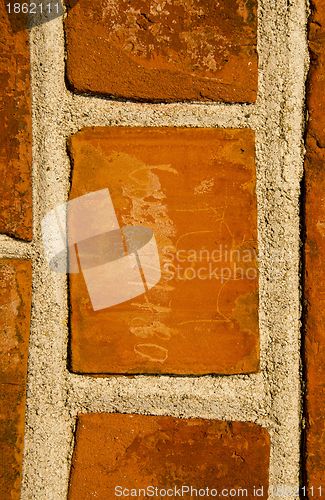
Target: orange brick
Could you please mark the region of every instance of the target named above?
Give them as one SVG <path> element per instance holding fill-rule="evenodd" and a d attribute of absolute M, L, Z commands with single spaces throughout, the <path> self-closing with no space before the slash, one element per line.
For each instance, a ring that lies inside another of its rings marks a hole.
<path fill-rule="evenodd" d="M 0 322 L 1 326 L 0 349 L 0 483 L 0 499 L 20 499 L 20 488 L 23 450 L 24 428 L 25 400 L 30 317 L 31 297 L 31 265 L 28 260 L 0 260 L 0 300 L 1 306 Z"/>
<path fill-rule="evenodd" d="M 217 2 L 212 0 L 196 3 L 190 0 L 178 0 L 149 2 L 142 0 L 117 0 L 113 2 L 81 0 L 69 11 L 66 23 L 67 57 L 67 77 L 75 91 L 100 93 L 119 98 L 153 101 L 172 101 L 185 100 L 239 102 L 255 102 L 257 86 L 257 59 L 256 42 L 257 20 L 256 12 L 257 0 L 243 1 L 221 0 Z"/>
<path fill-rule="evenodd" d="M 247 498 L 254 498 L 254 488 L 260 488 L 260 498 L 268 499 L 269 436 L 265 429 L 250 423 L 228 422 L 198 419 L 185 420 L 169 417 L 161 417 L 130 415 L 89 414 L 80 416 L 78 421 L 70 482 L 69 500 L 89 499 L 96 498 L 100 500 L 115 498 L 115 487 L 120 486 L 131 490 L 155 486 L 165 489 L 188 485 L 198 489 L 217 489 L 220 493 L 222 489 L 247 489 Z M 183 498 L 194 498 L 195 495 L 184 494 Z M 143 499 L 144 495 L 132 495 Z M 213 494 L 205 497 L 212 498 Z"/>
<path fill-rule="evenodd" d="M 305 359 L 307 382 L 306 409 L 307 414 L 306 461 L 307 484 L 309 488 L 314 487 L 314 495 L 308 490 L 308 498 L 320 497 L 318 488 L 322 487 L 324 496 L 325 486 L 325 333 L 325 273 L 324 269 L 325 253 L 325 202 L 324 198 L 325 186 L 325 120 L 324 116 L 325 96 L 325 6 L 321 0 L 314 0 L 312 4 L 312 12 L 309 22 L 309 37 L 311 65 L 307 90 L 307 99 L 309 118 L 307 131 L 306 146 L 307 151 L 305 163 L 305 208 L 306 230 L 305 259 L 305 299 L 306 313 L 305 336 Z"/>
<path fill-rule="evenodd" d="M 85 130 L 72 137 L 71 148 L 73 163 L 71 199 L 104 188 L 109 189 L 120 226 L 131 225 L 144 225 L 154 231 L 160 255 L 162 277 L 158 285 L 143 295 L 114 306 L 97 311 L 93 310 L 82 273 L 70 276 L 72 370 L 81 373 L 160 373 L 193 374 L 219 373 L 226 374 L 255 372 L 259 365 L 257 246 L 254 134 L 251 130 L 94 128 Z"/>
<path fill-rule="evenodd" d="M 0 167 L 2 181 L 0 188 L 0 231 L 14 237 L 26 240 L 32 239 L 32 202 L 31 169 L 32 152 L 31 141 L 31 116 L 29 38 L 27 30 L 14 32 L 7 15 L 6 2 L 0 2 L 0 45 L 1 49 L 0 62 Z"/>

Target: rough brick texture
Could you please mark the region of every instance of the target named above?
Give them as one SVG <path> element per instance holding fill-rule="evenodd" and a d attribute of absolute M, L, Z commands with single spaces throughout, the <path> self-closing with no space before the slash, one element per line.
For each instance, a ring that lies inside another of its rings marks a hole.
<path fill-rule="evenodd" d="M 73 165 L 71 199 L 104 188 L 109 189 L 120 226 L 131 225 L 147 226 L 153 230 L 159 250 L 162 275 L 160 282 L 145 294 L 117 305 L 97 311 L 93 310 L 82 273 L 70 275 L 70 286 L 72 342 L 72 370 L 83 373 L 173 373 L 177 374 L 232 373 L 256 372 L 259 364 L 258 305 L 258 282 L 256 256 L 257 224 L 255 191 L 254 134 L 251 130 L 152 129 L 96 128 L 86 129 L 72 137 L 71 146 Z M 117 278 L 116 286 L 124 286 Z"/>
<path fill-rule="evenodd" d="M 265 429 L 250 423 L 229 422 L 198 419 L 185 420 L 167 417 L 128 415 L 91 414 L 79 416 L 76 437 L 76 442 L 71 473 L 69 499 L 73 500 L 98 498 L 100 500 L 115 498 L 115 489 L 117 485 L 130 489 L 137 488 L 145 488 L 152 485 L 162 488 L 170 488 L 190 485 L 198 489 L 217 489 L 220 493 L 222 489 L 247 488 L 247 498 L 254 498 L 254 487 L 260 487 L 260 498 L 268 499 L 269 436 Z M 186 493 L 182 498 L 195 498 Z M 145 498 L 138 494 L 136 498 Z"/>
<path fill-rule="evenodd" d="M 325 340 L 325 273 L 324 269 L 325 255 L 325 141 L 325 119 L 324 115 L 325 97 L 325 4 L 320 0 L 312 2 L 312 12 L 309 24 L 309 41 L 311 60 L 311 66 L 308 85 L 308 104 L 309 118 L 306 143 L 307 151 L 305 164 L 306 194 L 305 216 L 306 220 L 306 252 L 305 256 L 306 272 L 305 276 L 306 324 L 305 344 L 306 348 L 307 390 L 307 421 L 306 458 L 308 486 L 316 488 L 322 486 L 325 492 Z"/>
<path fill-rule="evenodd" d="M 23 450 L 24 428 L 25 400 L 27 366 L 31 299 L 31 265 L 29 261 L 21 260 L 0 260 L 0 323 L 1 327 L 0 346 L 0 499 L 20 499 L 20 488 Z"/>
<path fill-rule="evenodd" d="M 178 0 L 149 2 L 145 0 L 122 0 L 104 1 L 80 0 L 69 13 L 66 21 L 67 57 L 67 73 L 70 84 L 76 91 L 101 93 L 119 98 L 154 101 L 203 100 L 234 102 L 255 102 L 257 89 L 256 14 L 257 0 L 235 2 L 230 0 L 195 2 L 191 0 Z"/>
<path fill-rule="evenodd" d="M 16 32 L 10 22 L 6 11 L 5 2 L 0 2 L 0 170 L 1 174 L 0 197 L 0 232 L 25 240 L 30 240 L 32 236 L 32 199 L 31 176 L 31 107 L 30 84 L 29 38 L 27 30 Z"/>

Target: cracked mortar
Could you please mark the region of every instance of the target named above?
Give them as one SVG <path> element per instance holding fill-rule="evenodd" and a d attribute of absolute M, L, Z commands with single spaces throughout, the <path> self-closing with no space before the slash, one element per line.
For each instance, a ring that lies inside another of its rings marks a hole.
<path fill-rule="evenodd" d="M 298 0 L 288 8 L 286 0 L 261 0 L 259 7 L 259 95 L 256 105 L 192 104 L 138 104 L 70 94 L 65 85 L 63 19 L 59 18 L 31 30 L 33 118 L 34 239 L 32 244 L 14 241 L 6 237 L 0 238 L 0 250 L 3 257 L 33 257 L 33 291 L 32 327 L 30 341 L 24 466 L 22 499 L 57 500 L 66 498 L 76 416 L 78 412 L 101 411 L 252 421 L 267 427 L 271 436 L 270 484 L 298 484 L 300 467 L 299 452 L 301 419 L 300 342 L 299 242 L 299 199 L 303 160 L 304 86 L 308 62 L 306 39 L 307 8 L 303 0 Z M 70 174 L 70 165 L 66 149 L 67 138 L 83 126 L 108 126 L 252 127 L 256 133 L 258 218 L 259 237 L 261 373 L 243 376 L 185 377 L 150 376 L 95 378 L 70 374 L 67 369 L 68 316 L 66 277 L 50 272 L 44 259 L 40 233 L 40 219 L 53 207 L 67 199 Z"/>

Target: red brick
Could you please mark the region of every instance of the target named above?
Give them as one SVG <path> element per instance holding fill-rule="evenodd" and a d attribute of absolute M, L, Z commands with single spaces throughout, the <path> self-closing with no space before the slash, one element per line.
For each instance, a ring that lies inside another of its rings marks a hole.
<path fill-rule="evenodd" d="M 0 2 L 0 152 L 0 169 L 2 181 L 0 188 L 0 232 L 21 239 L 30 240 L 32 236 L 32 202 L 31 169 L 32 152 L 31 145 L 31 114 L 29 40 L 28 31 L 24 30 L 18 32 L 14 32 L 7 15 L 5 2 Z"/>
<path fill-rule="evenodd" d="M 306 234 L 305 257 L 305 299 L 306 313 L 305 336 L 305 358 L 307 382 L 306 407 L 307 416 L 306 461 L 307 487 L 314 487 L 314 496 L 319 497 L 317 488 L 321 486 L 325 492 L 325 337 L 325 274 L 324 270 L 325 252 L 325 201 L 324 197 L 325 189 L 325 120 L 324 116 L 325 96 L 325 6 L 321 0 L 312 2 L 312 12 L 309 22 L 309 38 L 311 65 L 307 90 L 307 100 L 309 117 L 306 140 L 305 183 L 306 194 L 305 201 Z M 311 494 L 309 489 L 309 498 L 314 498 Z"/>
<path fill-rule="evenodd" d="M 114 306 L 97 311 L 93 310 L 82 273 L 70 275 L 72 371 L 83 373 L 173 373 L 177 374 L 246 373 L 258 370 L 259 362 L 258 305 L 258 282 L 256 256 L 257 224 L 255 190 L 255 165 L 254 134 L 251 130 L 94 128 L 85 130 L 72 137 L 71 146 L 73 165 L 71 199 L 104 188 L 109 189 L 120 226 L 139 224 L 151 228 L 155 234 L 163 271 L 160 283 L 143 295 Z M 202 265 L 209 279 L 184 279 L 185 268 L 194 267 L 196 274 Z M 230 269 L 230 279 L 221 283 L 220 276 L 223 267 Z M 179 275 L 172 275 L 170 266 L 171 258 L 181 269 Z M 211 263 L 212 270 L 217 269 L 218 276 L 209 278 L 208 268 Z M 183 262 L 184 257 L 190 260 L 195 250 L 196 262 Z M 200 256 L 199 251 L 208 251 L 210 263 L 204 253 Z"/>
<path fill-rule="evenodd" d="M 0 473 L 0 499 L 20 499 L 20 489 L 23 449 L 25 402 L 30 316 L 31 300 L 31 263 L 26 260 L 7 260 L 0 260 L 0 307 L 1 311 L 0 318 L 1 331 L 0 344 Z"/>
<path fill-rule="evenodd" d="M 254 487 L 263 487 L 264 493 L 260 498 L 268 498 L 269 436 L 265 429 L 250 423 L 228 422 L 198 419 L 185 420 L 169 417 L 161 417 L 130 415 L 89 414 L 80 416 L 78 420 L 75 448 L 70 479 L 69 500 L 89 499 L 96 498 L 100 500 L 115 498 L 115 487 L 119 485 L 128 488 L 145 488 L 151 485 L 163 488 L 171 488 L 189 484 L 195 488 L 214 489 L 247 488 L 247 498 L 254 498 Z M 185 494 L 182 498 L 194 498 Z"/>
<path fill-rule="evenodd" d="M 75 91 L 100 93 L 118 98 L 153 101 L 172 101 L 185 100 L 239 102 L 255 102 L 257 89 L 256 12 L 257 0 L 243 1 L 221 0 L 217 2 L 212 0 L 196 3 L 191 0 L 159 0 L 155 2 L 119 0 L 113 2 L 85 0 L 81 0 L 69 11 L 66 23 L 67 57 L 67 77 Z"/>

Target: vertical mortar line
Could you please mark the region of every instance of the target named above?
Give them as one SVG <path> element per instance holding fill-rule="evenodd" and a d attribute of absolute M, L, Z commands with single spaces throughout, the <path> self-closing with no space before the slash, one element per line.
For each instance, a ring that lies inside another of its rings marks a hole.
<path fill-rule="evenodd" d="M 29 354 L 24 463 L 24 471 L 21 496 L 22 500 L 30 499 L 45 500 L 58 500 L 66 498 L 68 478 L 68 456 L 70 451 L 71 431 L 72 422 L 66 404 L 66 337 L 67 325 L 66 276 L 51 272 L 43 256 L 43 247 L 41 239 L 40 224 L 42 218 L 47 212 L 66 199 L 69 177 L 69 165 L 66 157 L 65 134 L 64 128 L 65 118 L 64 100 L 65 90 L 63 75 L 64 69 L 64 52 L 62 19 L 58 18 L 31 30 L 30 37 L 31 50 L 33 141 L 33 199 L 34 225 L 33 256 L 33 290 L 32 313 Z M 62 72 L 62 78 L 57 77 Z"/>
<path fill-rule="evenodd" d="M 303 194 L 302 190 L 303 186 L 304 140 L 305 134 L 305 98 L 306 80 L 308 72 L 309 63 L 309 59 L 306 28 L 308 17 L 308 6 L 306 0 L 301 0 L 300 7 L 303 14 L 300 18 L 296 9 L 295 2 L 289 2 L 290 22 L 291 23 L 289 44 L 290 52 L 289 64 L 288 101 L 288 114 L 286 117 L 288 124 L 296 133 L 296 137 L 289 136 L 288 145 L 288 165 L 291 160 L 293 167 L 296 170 L 299 182 L 297 195 L 299 226 L 299 250 L 298 279 L 297 288 L 299 291 L 299 313 L 300 321 L 303 321 L 303 306 L 302 302 L 303 282 L 303 276 L 302 253 L 301 244 L 303 237 L 301 221 L 301 201 Z M 300 435 L 299 450 L 300 454 L 299 461 L 299 474 L 297 484 L 303 485 L 301 446 L 303 435 L 302 425 L 303 423 L 303 403 L 304 382 L 302 374 L 303 366 L 301 354 L 303 343 L 301 336 L 302 332 L 301 323 L 299 325 L 298 343 L 299 353 L 300 396 L 299 401 L 299 427 Z M 290 175 L 290 169 L 283 174 L 287 179 Z M 300 105 L 296 106 L 294 95 L 299 100 Z"/>
<path fill-rule="evenodd" d="M 292 6 L 286 1 L 260 0 L 260 95 L 260 116 L 256 119 L 257 140 L 258 189 L 260 240 L 260 264 L 261 268 L 260 291 L 260 320 L 263 345 L 262 369 L 265 377 L 265 403 L 270 419 L 271 446 L 270 484 L 298 486 L 300 469 L 300 452 L 299 448 L 300 434 L 300 312 L 299 273 L 300 251 L 299 191 L 302 172 L 303 155 L 302 146 L 306 41 L 305 36 L 306 8 L 304 0 L 296 0 Z M 285 498 L 280 496 L 270 494 L 270 498 Z M 300 498 L 293 495 L 287 498 Z"/>

